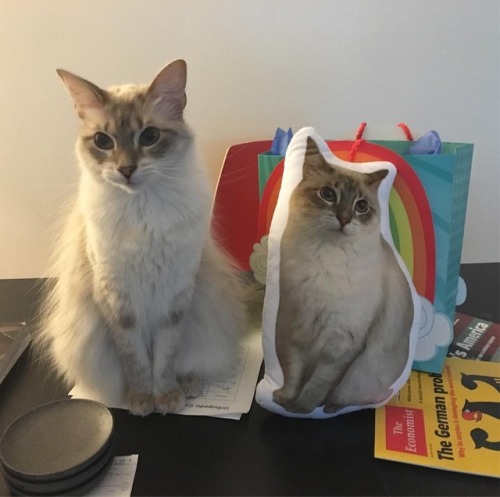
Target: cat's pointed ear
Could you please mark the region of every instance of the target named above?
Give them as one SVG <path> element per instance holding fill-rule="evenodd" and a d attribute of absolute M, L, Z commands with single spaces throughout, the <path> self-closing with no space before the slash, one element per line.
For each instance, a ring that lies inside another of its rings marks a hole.
<path fill-rule="evenodd" d="M 307 139 L 307 145 L 305 155 L 308 156 L 312 156 L 317 154 L 321 154 L 318 146 L 315 140 L 310 136 L 308 136 Z"/>
<path fill-rule="evenodd" d="M 182 119 L 184 109 L 186 105 L 186 93 L 185 93 L 187 74 L 187 66 L 185 60 L 176 60 L 168 65 L 160 71 L 151 84 L 148 89 L 147 94 L 153 109 L 155 112 L 168 119 L 178 120 Z"/>
<path fill-rule="evenodd" d="M 321 171 L 328 171 L 329 166 L 320 151 L 318 146 L 316 142 L 310 135 L 307 139 L 307 145 L 304 158 L 303 173 L 304 178 L 312 174 L 316 174 Z"/>
<path fill-rule="evenodd" d="M 73 100 L 78 116 L 82 119 L 84 119 L 96 111 L 100 111 L 102 109 L 105 99 L 105 92 L 92 83 L 63 69 L 57 69 L 57 73 L 66 86 Z"/>
<path fill-rule="evenodd" d="M 366 173 L 365 176 L 366 180 L 365 181 L 367 185 L 374 189 L 378 188 L 378 187 L 384 178 L 388 175 L 389 171 L 386 169 L 382 169 L 371 173 Z"/>

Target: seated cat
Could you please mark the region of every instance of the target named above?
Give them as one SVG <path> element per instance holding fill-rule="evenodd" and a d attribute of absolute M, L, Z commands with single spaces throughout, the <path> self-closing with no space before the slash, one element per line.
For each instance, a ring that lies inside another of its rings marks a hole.
<path fill-rule="evenodd" d="M 148 86 L 125 85 L 105 90 L 67 71 L 58 71 L 72 98 L 82 125 L 76 148 L 80 167 L 78 194 L 60 237 L 53 273 L 56 278 L 45 303 L 41 338 L 58 370 L 69 383 L 77 383 L 98 400 L 126 404 L 132 413 L 143 416 L 155 411 L 166 413 L 182 410 L 186 397 L 198 395 L 204 379 L 226 371 L 237 357 L 239 342 L 247 327 L 247 317 L 238 277 L 229 260 L 212 238 L 210 230 L 212 196 L 206 174 L 195 153 L 193 134 L 184 121 L 186 66 L 184 61 L 178 60 L 165 67 Z"/>
<path fill-rule="evenodd" d="M 307 413 L 320 406 L 327 412 L 333 412 L 343 407 L 381 403 L 392 394 L 390 387 L 402 373 L 408 360 L 410 332 L 413 320 L 413 305 L 410 287 L 391 248 L 380 232 L 380 208 L 378 198 L 378 187 L 389 171 L 384 169 L 369 173 L 358 172 L 328 163 L 312 138 L 308 136 L 302 179 L 290 196 L 288 220 L 280 244 L 279 303 L 276 325 L 276 352 L 284 377 L 284 385 L 273 392 L 273 401 L 291 412 Z"/>

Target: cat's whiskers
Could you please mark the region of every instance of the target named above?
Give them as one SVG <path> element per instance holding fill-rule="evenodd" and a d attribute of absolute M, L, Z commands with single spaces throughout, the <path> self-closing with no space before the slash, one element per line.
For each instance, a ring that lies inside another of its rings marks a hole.
<path fill-rule="evenodd" d="M 248 164 L 247 166 L 235 168 L 231 170 L 226 172 L 221 178 L 221 185 L 229 185 L 236 182 L 241 181 L 241 179 L 248 178 L 249 176 L 249 172 L 253 173 L 255 168 L 255 164 Z"/>

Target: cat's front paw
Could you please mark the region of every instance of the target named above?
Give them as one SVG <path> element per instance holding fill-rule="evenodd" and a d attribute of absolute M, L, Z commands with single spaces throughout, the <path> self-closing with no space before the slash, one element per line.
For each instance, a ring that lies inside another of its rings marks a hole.
<path fill-rule="evenodd" d="M 328 404 L 324 406 L 323 410 L 325 413 L 332 414 L 338 412 L 346 406 L 339 406 L 332 404 Z"/>
<path fill-rule="evenodd" d="M 154 411 L 155 405 L 154 399 L 152 395 L 148 394 L 139 394 L 135 393 L 133 394 L 129 394 L 128 401 L 129 406 L 129 410 L 132 414 L 142 416 L 146 416 L 150 414 Z"/>
<path fill-rule="evenodd" d="M 179 388 L 175 388 L 175 389 L 163 394 L 156 395 L 154 407 L 156 411 L 162 414 L 175 413 L 181 411 L 185 406 L 185 401 L 186 397 L 183 391 Z"/>
<path fill-rule="evenodd" d="M 187 375 L 180 380 L 180 385 L 187 399 L 188 398 L 196 398 L 202 393 L 204 384 L 203 380 L 201 377 L 194 375 Z"/>
<path fill-rule="evenodd" d="M 290 401 L 289 397 L 284 390 L 284 388 L 280 388 L 280 389 L 274 391 L 273 394 L 273 402 L 280 405 L 284 407 Z"/>
<path fill-rule="evenodd" d="M 273 402 L 281 406 L 287 410 L 293 412 L 295 412 L 294 406 L 295 402 L 295 398 L 291 396 L 288 391 L 284 387 L 274 391 L 273 394 Z"/>
<path fill-rule="evenodd" d="M 281 405 L 285 409 L 290 412 L 300 414 L 305 414 L 311 412 L 317 406 L 313 406 L 305 405 L 301 404 L 298 399 L 289 396 L 284 388 L 282 388 L 273 392 L 273 399 L 274 403 Z"/>

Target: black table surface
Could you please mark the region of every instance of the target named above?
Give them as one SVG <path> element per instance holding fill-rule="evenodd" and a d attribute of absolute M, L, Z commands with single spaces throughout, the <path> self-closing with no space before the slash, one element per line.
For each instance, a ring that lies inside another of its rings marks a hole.
<path fill-rule="evenodd" d="M 116 437 L 115 455 L 139 454 L 138 465 L 131 495 L 280 495 L 461 496 L 500 496 L 500 481 L 494 478 L 452 472 L 374 459 L 374 410 L 366 410 L 326 420 L 289 419 L 266 411 L 254 403 L 250 411 L 238 421 L 201 417 L 153 414 L 145 418 L 136 417 L 123 410 L 111 409 L 115 423 Z M 39 360 L 29 347 L 0 386 L 0 433 L 22 413 L 38 405 L 67 396 L 68 388 L 58 380 L 48 365 Z M 468 298 L 458 311 L 492 321 L 500 322 L 500 263 L 462 265 L 461 274 L 468 286 Z M 0 280 L 0 321 L 34 320 L 37 306 L 37 280 Z M 0 475 L 0 496 L 9 493 Z"/>

